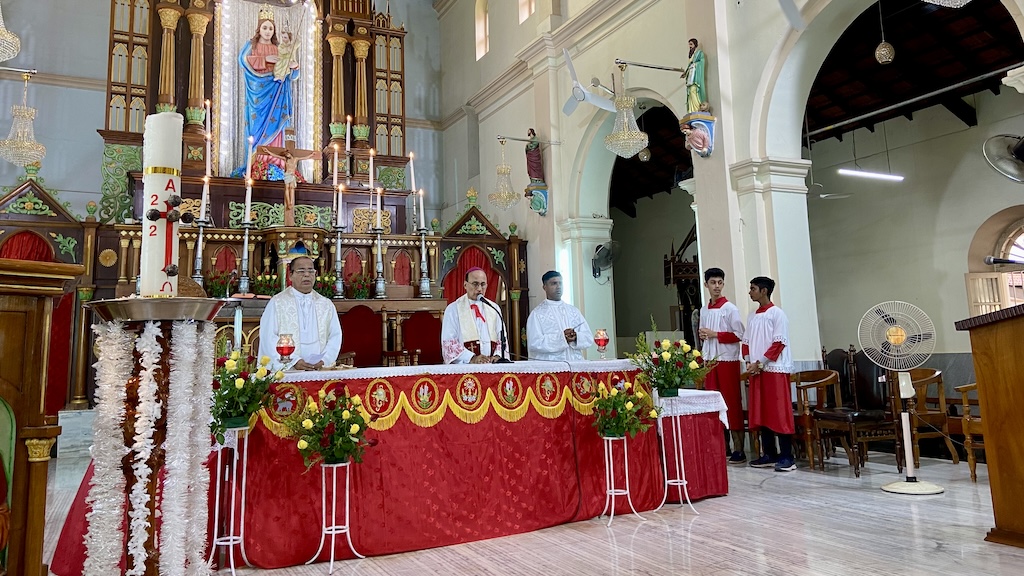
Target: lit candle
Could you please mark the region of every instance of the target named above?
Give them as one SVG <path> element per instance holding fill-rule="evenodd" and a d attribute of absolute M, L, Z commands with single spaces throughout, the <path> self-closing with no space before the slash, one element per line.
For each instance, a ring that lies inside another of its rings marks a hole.
<path fill-rule="evenodd" d="M 251 135 L 248 139 L 246 175 L 246 183 L 244 223 L 251 223 L 251 201 L 252 189 L 251 168 L 253 160 L 253 150 L 254 139 Z"/>
<path fill-rule="evenodd" d="M 212 141 L 211 126 L 211 116 L 210 99 L 205 101 L 206 112 L 205 119 L 206 145 L 206 175 L 211 177 L 211 145 Z"/>
<path fill-rule="evenodd" d="M 337 186 L 337 201 L 336 218 L 337 226 L 339 227 L 343 226 L 343 200 L 344 184 Z"/>
<path fill-rule="evenodd" d="M 346 127 L 346 156 L 350 153 L 351 129 L 351 116 L 347 116 Z"/>
<path fill-rule="evenodd" d="M 334 151 L 333 180 L 333 187 L 336 191 L 338 187 L 338 173 L 339 151 L 339 147 L 337 143 L 334 143 L 333 146 Z M 339 207 L 337 203 L 336 202 L 334 207 L 336 211 Z M 337 196 L 335 196 L 335 202 L 337 201 Z"/>
<path fill-rule="evenodd" d="M 381 197 L 382 199 L 383 188 L 377 188 L 376 218 L 376 228 L 381 229 L 382 225 L 381 214 L 382 206 Z"/>
<path fill-rule="evenodd" d="M 418 193 L 419 197 L 419 202 L 420 230 L 425 229 L 424 204 L 424 190 L 420 189 Z"/>
<path fill-rule="evenodd" d="M 410 162 L 409 162 L 411 185 L 410 190 L 417 190 L 415 178 L 414 166 L 413 163 L 414 153 L 410 152 L 409 155 Z"/>
<path fill-rule="evenodd" d="M 247 156 L 247 164 L 245 176 L 247 182 L 250 178 L 251 174 L 251 166 L 253 159 L 253 149 L 254 139 L 251 135 L 248 139 Z"/>
<path fill-rule="evenodd" d="M 369 209 L 373 212 L 374 204 L 373 194 L 374 192 L 374 164 L 375 150 L 371 148 L 369 152 L 369 173 L 368 178 L 369 200 Z"/>

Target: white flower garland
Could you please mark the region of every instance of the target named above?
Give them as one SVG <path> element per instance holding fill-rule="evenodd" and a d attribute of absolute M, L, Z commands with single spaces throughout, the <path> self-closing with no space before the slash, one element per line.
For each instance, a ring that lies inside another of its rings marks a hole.
<path fill-rule="evenodd" d="M 169 387 L 167 403 L 167 420 L 165 450 L 165 473 L 161 505 L 160 560 L 160 576 L 184 576 L 186 563 L 185 532 L 189 519 L 187 498 L 191 478 L 192 456 L 193 449 L 191 432 L 194 424 L 192 397 L 194 393 L 195 381 L 197 333 L 195 323 L 175 322 L 172 326 Z"/>
<path fill-rule="evenodd" d="M 130 495 L 128 554 L 132 559 L 131 568 L 125 572 L 125 576 L 142 576 L 145 571 L 145 561 L 147 557 L 145 545 L 148 538 L 150 497 L 147 488 L 153 471 L 147 463 L 156 447 L 153 439 L 155 424 L 161 414 L 161 407 L 157 395 L 157 385 L 154 374 L 158 364 L 162 350 L 157 338 L 160 332 L 157 322 L 147 322 L 135 345 L 140 355 L 141 370 L 139 374 L 138 391 L 138 401 L 132 450 L 134 454 L 132 466 L 135 480 Z"/>
<path fill-rule="evenodd" d="M 200 328 L 195 348 L 198 352 L 193 370 L 192 417 L 193 426 L 188 440 L 191 445 L 189 476 L 191 482 L 185 517 L 189 519 L 186 526 L 185 549 L 188 556 L 187 576 L 208 576 L 210 572 L 205 553 L 206 549 L 209 497 L 210 473 L 205 464 L 211 449 L 211 436 L 210 432 L 213 370 L 214 364 L 214 346 L 216 327 L 214 322 L 204 322 Z"/>
<path fill-rule="evenodd" d="M 124 330 L 120 323 L 112 322 L 94 325 L 98 358 L 96 365 L 95 418 L 93 424 L 93 443 L 92 452 L 94 469 L 86 502 L 91 511 L 87 514 L 88 528 L 85 538 L 86 556 L 83 572 L 84 576 L 105 576 L 120 573 L 119 565 L 123 550 L 123 526 L 125 481 L 122 469 L 122 459 L 127 450 L 124 444 L 122 426 L 125 412 L 126 384 L 133 372 L 132 335 Z"/>

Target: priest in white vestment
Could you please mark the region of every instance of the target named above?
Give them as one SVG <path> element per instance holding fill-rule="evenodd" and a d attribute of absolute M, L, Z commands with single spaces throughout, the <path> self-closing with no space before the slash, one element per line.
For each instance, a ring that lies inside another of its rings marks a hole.
<path fill-rule="evenodd" d="M 267 305 L 260 320 L 260 338 L 259 355 L 270 357 L 276 369 L 315 370 L 335 364 L 341 348 L 342 334 L 337 310 L 331 300 L 312 290 L 317 276 L 313 261 L 309 257 L 301 256 L 288 263 L 293 285 L 271 298 Z M 280 334 L 291 334 L 296 347 L 288 364 L 282 364 L 276 348 Z"/>
<path fill-rule="evenodd" d="M 506 343 L 508 338 L 502 318 L 492 306 L 496 304 L 483 298 L 488 284 L 486 274 L 481 268 L 472 268 L 466 275 L 464 286 L 466 293 L 446 307 L 442 324 L 441 341 L 444 364 L 492 363 L 503 357 L 508 358 L 508 344 L 506 344 L 505 353 L 501 353 L 500 336 L 502 332 L 506 332 Z"/>
<path fill-rule="evenodd" d="M 527 335 L 529 355 L 530 360 L 565 361 L 583 360 L 585 350 L 595 344 L 590 327 L 579 310 L 572 305 L 562 301 L 562 276 L 556 271 L 548 271 L 542 278 L 546 299 L 534 308 L 529 316 L 527 324 Z"/>

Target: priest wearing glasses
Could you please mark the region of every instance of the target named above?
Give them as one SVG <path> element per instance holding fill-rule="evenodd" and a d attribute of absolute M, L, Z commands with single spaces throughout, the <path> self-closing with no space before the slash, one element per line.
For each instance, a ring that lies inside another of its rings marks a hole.
<path fill-rule="evenodd" d="M 507 345 L 502 355 L 500 335 L 506 333 L 504 324 L 495 303 L 485 298 L 487 286 L 487 276 L 483 269 L 474 267 L 467 272 L 464 285 L 466 293 L 446 307 L 444 314 L 441 335 L 441 342 L 444 362 L 448 364 L 483 363 L 494 363 L 502 357 L 508 358 Z"/>
<path fill-rule="evenodd" d="M 276 295 L 268 303 L 260 320 L 260 338 L 259 355 L 272 358 L 272 366 L 278 369 L 317 370 L 335 363 L 339 354 L 342 342 L 342 333 L 339 318 L 333 302 L 313 290 L 316 279 L 316 271 L 313 260 L 306 256 L 300 256 L 293 259 L 288 266 L 292 285 Z M 289 364 L 282 365 L 276 349 L 280 334 L 291 334 L 296 347 L 290 356 L 292 360 Z"/>
<path fill-rule="evenodd" d="M 535 307 L 528 318 L 527 333 L 529 356 L 530 360 L 563 361 L 584 360 L 584 350 L 594 345 L 593 335 L 587 322 L 579 310 L 572 305 L 562 301 L 562 275 L 556 271 L 550 271 L 541 276 L 546 299 Z"/>

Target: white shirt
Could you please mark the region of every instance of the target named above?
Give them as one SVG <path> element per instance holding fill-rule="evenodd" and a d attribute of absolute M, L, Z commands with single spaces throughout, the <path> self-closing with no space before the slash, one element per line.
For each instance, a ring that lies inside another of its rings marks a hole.
<path fill-rule="evenodd" d="M 580 311 L 572 305 L 559 300 L 545 299 L 530 313 L 527 324 L 527 334 L 529 358 L 533 360 L 561 361 L 584 360 L 583 351 L 594 344 L 592 332 Z M 563 332 L 570 327 L 576 331 L 577 339 L 572 343 L 567 343 Z"/>
<path fill-rule="evenodd" d="M 709 338 L 701 342 L 701 353 L 708 359 L 716 359 L 722 361 L 739 361 L 741 353 L 741 345 L 744 335 L 744 326 L 741 320 L 738 308 L 730 302 L 726 301 L 723 305 L 711 308 L 708 303 L 700 310 L 700 328 L 706 328 L 716 332 L 729 332 L 737 335 L 738 341 L 734 343 L 721 343 L 718 338 Z"/>
<path fill-rule="evenodd" d="M 292 360 L 287 366 L 280 363 L 280 354 L 275 350 L 279 336 L 276 296 L 268 302 L 260 320 L 260 338 L 259 355 L 271 357 L 271 366 L 275 369 L 284 369 L 292 367 L 300 358 L 313 365 L 322 360 L 327 366 L 336 362 L 342 343 L 342 331 L 337 313 L 330 314 L 328 319 L 329 333 L 327 341 L 321 341 L 318 326 L 317 301 L 326 300 L 333 312 L 333 303 L 315 292 L 304 294 L 292 287 L 286 289 L 297 302 L 299 332 L 293 336 L 296 343 L 297 353 L 292 355 Z M 327 308 L 321 303 L 321 308 Z"/>
<path fill-rule="evenodd" d="M 771 305 L 766 309 L 759 308 L 749 315 L 743 343 L 748 347 L 748 358 L 750 363 L 760 361 L 765 372 L 792 373 L 793 366 L 788 337 L 788 319 L 780 308 Z M 776 361 L 770 361 L 763 354 L 776 342 L 781 342 L 786 346 Z"/>
<path fill-rule="evenodd" d="M 476 305 L 480 312 L 480 316 L 473 315 L 472 324 L 476 329 L 476 334 L 462 334 L 462 321 L 460 317 L 460 303 L 464 300 L 468 303 L 468 296 L 464 295 L 446 307 L 442 322 L 441 338 L 443 361 L 447 364 L 468 364 L 475 354 L 464 346 L 466 342 L 478 341 L 481 355 L 489 356 L 492 347 L 491 328 L 486 319 L 491 316 L 497 336 L 496 342 L 495 355 L 501 355 L 500 338 L 500 332 L 505 329 L 503 321 L 496 311 L 486 304 L 477 302 L 469 302 L 470 306 Z M 504 356 L 507 359 L 511 346 L 506 330 L 506 350 Z"/>

